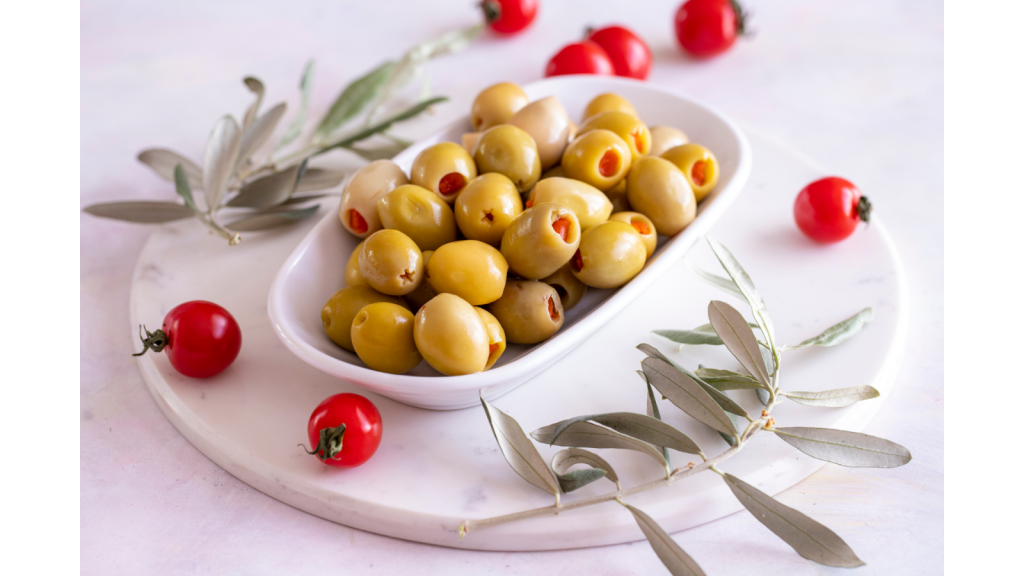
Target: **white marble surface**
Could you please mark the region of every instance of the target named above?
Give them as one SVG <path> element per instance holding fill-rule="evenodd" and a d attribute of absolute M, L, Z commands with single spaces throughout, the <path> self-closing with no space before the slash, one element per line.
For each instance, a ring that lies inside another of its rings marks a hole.
<path fill-rule="evenodd" d="M 914 452 L 913 464 L 893 470 L 849 470 L 829 465 L 779 498 L 838 529 L 869 565 L 857 573 L 940 573 L 943 540 L 942 411 L 942 9 L 939 3 L 865 1 L 858 3 L 786 2 L 751 2 L 758 36 L 717 61 L 694 64 L 677 55 L 668 26 L 675 2 L 650 2 L 641 12 L 608 2 L 546 2 L 536 26 L 525 36 L 505 41 L 487 39 L 468 52 L 431 65 L 436 90 L 456 96 L 451 110 L 466 105 L 477 85 L 505 79 L 525 82 L 537 77 L 548 55 L 587 23 L 620 20 L 646 36 L 657 59 L 651 79 L 694 95 L 808 153 L 820 163 L 858 183 L 874 200 L 902 252 L 912 290 L 910 343 L 896 390 L 866 432 L 900 441 Z M 205 458 L 167 422 L 144 387 L 134 361 L 126 355 L 129 280 L 147 229 L 82 217 L 82 244 L 82 359 L 81 469 L 82 569 L 85 574 L 138 573 L 450 573 L 658 573 L 659 563 L 646 543 L 540 554 L 467 552 L 404 542 L 346 528 L 294 510 L 246 486 Z M 162 143 L 198 157 L 210 125 L 224 110 L 238 111 L 248 100 L 237 79 L 247 73 L 259 75 L 270 87 L 269 100 L 292 97 L 295 78 L 306 58 L 316 54 L 320 65 L 313 109 L 322 110 L 342 82 L 413 42 L 472 21 L 468 2 L 393 7 L 366 3 L 277 3 L 179 3 L 154 6 L 97 2 L 82 4 L 82 203 L 130 197 L 167 198 L 171 191 L 132 159 L 140 148 Z M 710 573 L 812 574 L 832 572 L 802 560 L 744 513 L 675 535 Z M 456 115 L 441 109 L 437 122 Z"/>

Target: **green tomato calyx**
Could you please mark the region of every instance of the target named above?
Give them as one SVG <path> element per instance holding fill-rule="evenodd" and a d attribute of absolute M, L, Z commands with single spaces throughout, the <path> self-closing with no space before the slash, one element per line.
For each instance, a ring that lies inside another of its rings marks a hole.
<path fill-rule="evenodd" d="M 870 216 L 873 208 L 867 197 L 861 196 L 857 203 L 855 210 L 859 218 L 866 223 L 870 221 Z"/>
<path fill-rule="evenodd" d="M 317 446 L 311 451 L 305 449 L 305 446 L 300 444 L 308 454 L 315 454 L 321 461 L 336 460 L 343 447 L 343 438 L 346 427 L 347 426 L 343 423 L 336 427 L 330 427 L 324 428 L 319 431 L 319 438 Z"/>
<path fill-rule="evenodd" d="M 165 348 L 169 341 L 165 332 L 161 328 L 152 333 L 143 327 L 145 326 L 140 325 L 140 339 L 145 347 L 141 352 L 133 354 L 133 356 L 141 356 L 151 349 L 156 353 L 160 352 Z M 145 330 L 145 336 L 142 335 L 143 330 Z"/>

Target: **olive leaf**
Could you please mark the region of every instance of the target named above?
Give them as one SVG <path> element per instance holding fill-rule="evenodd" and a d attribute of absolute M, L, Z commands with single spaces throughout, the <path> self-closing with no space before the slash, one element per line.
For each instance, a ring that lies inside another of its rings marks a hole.
<path fill-rule="evenodd" d="M 682 373 L 666 361 L 656 357 L 643 360 L 642 364 L 644 372 L 651 384 L 674 404 L 690 416 L 720 432 L 736 436 L 737 432 L 731 421 L 724 411 L 698 382 Z"/>
<path fill-rule="evenodd" d="M 122 201 L 116 202 L 95 204 L 84 208 L 84 211 L 95 216 L 138 223 L 161 223 L 175 221 L 194 216 L 193 210 L 187 206 L 175 203 L 155 201 Z"/>
<path fill-rule="evenodd" d="M 642 511 L 620 500 L 618 502 L 630 511 L 658 557 L 673 576 L 704 576 L 704 572 L 696 562 L 673 540 L 669 534 L 648 515 Z"/>
<path fill-rule="evenodd" d="M 722 345 L 722 340 L 712 331 L 700 331 L 696 330 L 654 330 L 653 333 L 678 343 L 690 345 Z"/>
<path fill-rule="evenodd" d="M 709 284 L 741 300 L 746 300 L 746 298 L 731 279 L 722 277 L 704 270 L 698 267 L 687 258 L 684 260 L 689 269 L 697 276 Z"/>
<path fill-rule="evenodd" d="M 767 407 L 770 400 L 770 395 L 769 391 L 762 388 L 757 388 L 755 392 L 759 401 L 763 406 Z"/>
<path fill-rule="evenodd" d="M 318 126 L 314 134 L 314 138 L 319 141 L 325 141 L 350 120 L 360 113 L 377 98 L 381 91 L 391 78 L 397 65 L 392 61 L 387 61 L 365 75 L 352 82 L 342 91 Z"/>
<path fill-rule="evenodd" d="M 693 454 L 702 454 L 701 450 L 692 439 L 672 426 L 649 416 L 627 412 L 615 412 L 617 413 L 596 414 L 571 418 L 558 423 L 552 432 L 549 444 L 555 443 L 560 436 L 573 425 L 578 422 L 588 421 L 595 422 L 622 434 L 644 441 L 659 447 L 667 447 L 681 452 Z"/>
<path fill-rule="evenodd" d="M 220 206 L 220 201 L 226 188 L 235 166 L 238 153 L 240 136 L 239 127 L 234 118 L 229 115 L 225 115 L 218 120 L 208 139 L 204 156 L 203 175 L 203 189 L 206 195 L 208 209 Z"/>
<path fill-rule="evenodd" d="M 345 177 L 345 173 L 340 171 L 320 168 L 307 168 L 299 180 L 295 192 L 298 193 L 321 190 L 331 188 L 341 183 Z"/>
<path fill-rule="evenodd" d="M 803 557 L 823 565 L 839 567 L 856 567 L 864 564 L 844 541 L 830 529 L 798 511 L 782 504 L 760 490 L 732 475 L 727 473 L 724 478 L 731 491 L 743 505 L 759 521 L 788 544 Z"/>
<path fill-rule="evenodd" d="M 853 316 L 841 322 L 830 327 L 820 334 L 793 346 L 781 346 L 780 350 L 796 349 L 811 346 L 835 346 L 853 337 L 866 325 L 873 319 L 873 309 L 869 307 L 862 310 Z"/>
<path fill-rule="evenodd" d="M 880 393 L 872 386 L 863 385 L 853 387 L 815 392 L 783 392 L 785 396 L 797 403 L 812 406 L 839 408 L 848 406 L 860 401 L 879 397 Z"/>
<path fill-rule="evenodd" d="M 485 410 L 490 425 L 504 457 L 516 473 L 530 483 L 555 496 L 557 501 L 559 493 L 559 486 L 551 471 L 547 467 L 541 456 L 515 419 L 492 406 L 481 396 L 480 400 Z"/>
<path fill-rule="evenodd" d="M 407 146 L 396 143 L 391 143 L 372 148 L 365 148 L 353 146 L 347 146 L 344 148 L 350 151 L 369 161 L 373 161 L 383 159 L 390 159 L 403 151 Z"/>
<path fill-rule="evenodd" d="M 893 468 L 907 464 L 913 458 L 908 450 L 899 444 L 880 438 L 860 433 L 824 428 L 802 427 L 790 427 L 782 428 L 774 427 L 769 429 L 781 439 L 811 457 L 849 467 Z"/>
<path fill-rule="evenodd" d="M 727 303 L 720 301 L 711 301 L 708 310 L 709 320 L 726 347 L 740 363 L 748 371 L 766 385 L 770 385 L 768 373 L 756 338 L 746 321 L 738 311 Z"/>
<path fill-rule="evenodd" d="M 201 168 L 195 163 L 181 155 L 168 149 L 155 148 L 145 150 L 139 153 L 138 160 L 148 166 L 160 177 L 173 183 L 175 179 L 174 174 L 175 166 L 180 164 L 188 177 L 192 189 L 203 189 L 203 173 Z"/>
<path fill-rule="evenodd" d="M 562 491 L 568 493 L 605 476 L 615 484 L 617 489 L 621 489 L 618 477 L 610 464 L 599 456 L 589 451 L 578 448 L 567 448 L 555 454 L 551 462 L 551 467 L 554 472 Z M 568 469 L 577 464 L 586 464 L 589 468 L 571 471 Z"/>
<path fill-rule="evenodd" d="M 336 194 L 324 193 L 319 193 L 315 194 L 305 194 L 300 196 L 294 195 L 290 197 L 278 206 L 285 206 L 305 203 L 310 201 L 328 196 L 333 196 Z"/>
<path fill-rule="evenodd" d="M 411 118 L 421 113 L 433 105 L 447 101 L 448 97 L 437 97 L 422 101 L 375 124 L 362 129 L 355 133 L 320 149 L 313 155 L 319 155 L 336 148 L 344 148 L 375 135 L 386 131 L 394 124 Z"/>
<path fill-rule="evenodd" d="M 735 446 L 738 442 L 737 437 L 718 432 L 721 437 L 731 446 Z M 738 430 L 740 429 L 740 423 L 737 417 L 727 412 L 727 415 L 730 419 L 734 427 Z"/>
<path fill-rule="evenodd" d="M 265 90 L 263 83 L 258 79 L 254 77 L 244 77 L 243 82 L 250 91 L 256 95 L 256 99 L 247 110 L 243 118 L 242 127 L 243 131 L 249 128 L 256 119 L 260 105 L 264 96 Z"/>
<path fill-rule="evenodd" d="M 183 199 L 186 206 L 195 212 L 198 212 L 193 198 L 191 189 L 188 178 L 182 165 L 178 164 L 175 168 L 174 174 L 175 178 L 176 191 Z"/>
<path fill-rule="evenodd" d="M 283 116 L 286 109 L 286 103 L 280 103 L 269 110 L 243 131 L 240 141 L 236 168 L 244 164 L 257 150 L 264 145 Z"/>
<path fill-rule="evenodd" d="M 301 96 L 300 104 L 296 116 L 286 129 L 277 147 L 279 149 L 284 147 L 293 141 L 301 134 L 307 116 L 311 98 L 312 84 L 315 61 L 311 60 L 307 63 L 301 78 L 299 87 Z"/>
<path fill-rule="evenodd" d="M 642 370 L 638 370 L 637 373 L 644 381 L 647 391 L 647 415 L 658 420 L 662 420 L 656 397 L 655 397 L 653 388 L 650 384 Z M 671 466 L 671 457 L 667 448 L 663 446 L 659 446 L 667 463 Z"/>
<path fill-rule="evenodd" d="M 670 472 L 667 463 L 659 450 L 647 443 L 586 421 L 580 421 L 574 423 L 554 440 L 553 433 L 558 423 L 534 430 L 530 435 L 537 441 L 543 443 L 569 447 L 588 448 L 600 448 L 623 449 L 637 451 L 648 455 L 655 459 L 665 468 L 667 473 Z"/>
<path fill-rule="evenodd" d="M 225 206 L 234 207 L 268 208 L 279 205 L 287 200 L 296 188 L 300 166 L 296 165 L 284 170 L 257 179 L 245 184 L 237 195 L 228 202 Z"/>
<path fill-rule="evenodd" d="M 711 386 L 720 391 L 740 389 L 751 389 L 762 388 L 765 386 L 756 379 L 749 375 L 727 370 L 705 368 L 701 366 L 695 372 L 698 377 Z"/>
<path fill-rule="evenodd" d="M 752 280 L 729 250 L 724 246 L 709 236 L 705 236 L 707 242 L 736 287 L 750 306 L 755 320 L 765 337 L 770 348 L 774 349 L 775 345 L 774 331 L 771 317 L 763 300 L 757 291 Z"/>
<path fill-rule="evenodd" d="M 319 208 L 319 204 L 307 208 L 292 210 L 268 210 L 241 218 L 225 225 L 228 229 L 240 232 L 265 230 L 294 223 L 307 218 L 315 214 Z"/>
<path fill-rule="evenodd" d="M 687 377 L 695 382 L 721 407 L 727 411 L 740 416 L 748 417 L 747 412 L 738 404 L 719 390 L 704 381 L 698 376 L 686 368 L 672 361 L 655 348 L 647 344 L 641 344 L 636 347 L 644 352 L 650 357 L 659 359 L 668 364 Z"/>

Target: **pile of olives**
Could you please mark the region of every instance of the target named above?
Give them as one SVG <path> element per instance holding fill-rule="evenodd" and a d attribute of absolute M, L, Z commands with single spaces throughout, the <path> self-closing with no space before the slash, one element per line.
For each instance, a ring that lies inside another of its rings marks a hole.
<path fill-rule="evenodd" d="M 415 159 L 408 177 L 393 161 L 377 160 L 358 171 L 345 187 L 338 214 L 344 228 L 363 241 L 353 251 L 345 268 L 345 286 L 324 305 L 321 316 L 327 336 L 375 370 L 401 375 L 424 361 L 446 375 L 472 374 L 491 368 L 509 344 L 535 344 L 553 336 L 563 325 L 565 312 L 580 303 L 588 288 L 615 289 L 637 276 L 656 249 L 659 234 L 672 237 L 694 220 L 697 204 L 713 191 L 720 171 L 714 155 L 674 127 L 645 125 L 630 102 L 616 94 L 600 94 L 589 103 L 578 126 L 555 96 L 531 102 L 519 86 L 505 82 L 482 90 L 473 103 L 470 120 L 473 131 L 463 135 L 462 145 L 446 141 L 426 148 Z"/>

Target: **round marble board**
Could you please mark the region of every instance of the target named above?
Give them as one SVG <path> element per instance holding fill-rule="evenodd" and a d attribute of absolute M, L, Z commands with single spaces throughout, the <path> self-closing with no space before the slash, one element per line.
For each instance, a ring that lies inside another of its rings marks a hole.
<path fill-rule="evenodd" d="M 153 233 L 137 261 L 131 303 L 132 334 L 142 322 L 152 327 L 175 305 L 195 298 L 215 301 L 233 313 L 243 330 L 243 348 L 233 366 L 213 379 L 195 380 L 178 375 L 161 354 L 146 354 L 138 359 L 145 381 L 166 416 L 191 443 L 227 471 L 266 494 L 312 514 L 359 529 L 425 543 L 480 550 L 541 550 L 596 546 L 644 539 L 629 512 L 613 501 L 549 516 L 479 529 L 460 540 L 457 529 L 462 520 L 491 517 L 553 504 L 551 496 L 524 481 L 504 462 L 482 408 L 435 412 L 403 405 L 317 371 L 289 353 L 274 334 L 266 312 L 268 290 L 282 262 L 314 224 L 313 220 L 288 229 L 249 236 L 237 247 L 202 233 L 192 221 L 163 226 Z M 891 390 L 907 335 L 907 290 L 898 255 L 883 225 L 876 220 L 839 245 L 819 246 L 802 236 L 793 223 L 792 204 L 797 190 L 823 173 L 800 155 L 748 129 L 755 165 L 746 190 L 709 234 L 729 247 L 751 276 L 770 309 L 780 343 L 796 344 L 870 305 L 875 318 L 858 336 L 835 348 L 808 348 L 783 353 L 781 386 L 784 390 L 816 391 L 868 384 L 880 390 L 882 397 L 840 409 L 816 408 L 783 401 L 772 413 L 778 426 L 814 426 L 859 431 L 867 425 Z M 618 411 L 646 412 L 646 388 L 635 372 L 644 355 L 633 347 L 648 342 L 682 364 L 739 370 L 738 364 L 721 346 L 679 346 L 650 333 L 656 329 L 688 329 L 707 322 L 708 300 L 726 300 L 748 315 L 747 305 L 700 281 L 682 261 L 620 314 L 562 360 L 492 404 L 515 418 L 527 432 L 572 416 Z M 378 406 L 385 424 L 382 445 L 369 463 L 351 470 L 327 467 L 303 451 L 308 416 L 321 399 L 344 390 L 364 394 Z M 671 533 L 737 512 L 741 506 L 718 475 L 707 472 L 627 499 L 648 513 Z M 824 465 L 764 432 L 746 449 L 720 467 L 774 495 L 802 480 Z M 600 450 L 627 487 L 659 478 L 664 470 L 646 455 L 620 450 Z M 719 435 L 663 400 L 662 417 L 688 434 L 711 456 L 729 447 Z M 700 242 L 687 257 L 695 265 L 724 276 L 706 243 Z M 562 497 L 565 502 L 606 493 L 615 486 L 603 479 Z M 762 408 L 752 391 L 729 393 L 754 415 Z M 678 467 L 697 457 L 673 452 L 673 464 Z M 560 448 L 537 446 L 547 461 Z M 321 208 L 324 217 L 335 217 L 334 201 Z"/>

